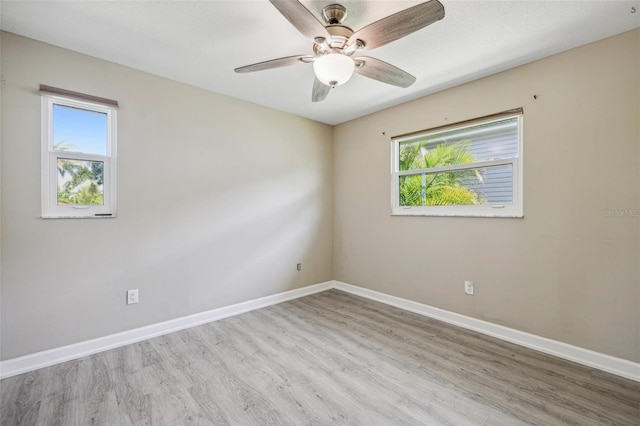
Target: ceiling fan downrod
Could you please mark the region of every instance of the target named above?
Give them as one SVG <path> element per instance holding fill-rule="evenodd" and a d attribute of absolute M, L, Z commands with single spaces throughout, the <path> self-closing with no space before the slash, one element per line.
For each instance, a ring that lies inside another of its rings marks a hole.
<path fill-rule="evenodd" d="M 345 7 L 339 4 L 332 4 L 323 8 L 322 15 L 324 20 L 327 25 L 339 25 L 343 22 L 347 15 L 347 11 Z"/>

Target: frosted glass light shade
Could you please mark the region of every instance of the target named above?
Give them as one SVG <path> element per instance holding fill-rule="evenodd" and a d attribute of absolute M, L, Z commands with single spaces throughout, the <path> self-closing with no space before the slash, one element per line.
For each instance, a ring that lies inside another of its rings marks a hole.
<path fill-rule="evenodd" d="M 314 72 L 319 81 L 326 85 L 334 87 L 342 84 L 348 81 L 352 75 L 354 70 L 354 61 L 348 56 L 338 53 L 331 53 L 321 57 L 313 62 Z"/>

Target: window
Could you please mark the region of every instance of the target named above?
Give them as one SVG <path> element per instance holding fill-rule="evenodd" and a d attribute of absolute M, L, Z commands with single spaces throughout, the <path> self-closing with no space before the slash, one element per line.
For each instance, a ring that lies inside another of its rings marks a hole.
<path fill-rule="evenodd" d="M 116 114 L 117 102 L 41 85 L 42 103 L 42 218 L 85 218 L 114 217 L 116 210 Z"/>
<path fill-rule="evenodd" d="M 404 136 L 392 138 L 392 215 L 459 216 L 523 217 L 522 188 L 522 110 L 518 109 L 483 118 Z"/>

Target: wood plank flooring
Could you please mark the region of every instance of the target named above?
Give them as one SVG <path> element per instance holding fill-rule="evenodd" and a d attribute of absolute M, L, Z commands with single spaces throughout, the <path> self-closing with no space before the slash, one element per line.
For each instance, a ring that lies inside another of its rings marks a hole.
<path fill-rule="evenodd" d="M 0 420 L 2 425 L 398 425 L 600 425 L 640 425 L 640 383 L 612 375 L 335 290 L 325 292 L 2 380 L 0 384 Z"/>

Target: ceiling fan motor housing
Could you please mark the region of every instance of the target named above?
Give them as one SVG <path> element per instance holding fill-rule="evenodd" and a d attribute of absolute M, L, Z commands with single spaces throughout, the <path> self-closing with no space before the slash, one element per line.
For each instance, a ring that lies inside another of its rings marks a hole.
<path fill-rule="evenodd" d="M 347 11 L 345 7 L 339 4 L 332 4 L 327 6 L 323 9 L 322 14 L 326 24 L 326 30 L 331 36 L 331 40 L 327 40 L 326 46 L 322 45 L 317 50 L 314 45 L 314 51 L 318 54 L 328 53 L 326 47 L 328 46 L 331 51 L 341 50 L 345 48 L 347 42 L 353 33 L 353 29 L 341 24 L 347 15 Z"/>
<path fill-rule="evenodd" d="M 353 31 L 348 27 L 341 25 L 331 25 L 326 28 L 331 35 L 331 40 L 329 44 L 332 49 L 342 49 L 346 47 L 347 42 L 353 33 Z"/>

